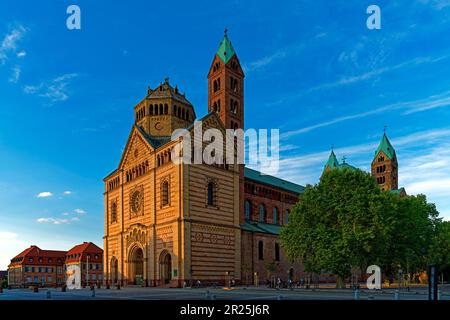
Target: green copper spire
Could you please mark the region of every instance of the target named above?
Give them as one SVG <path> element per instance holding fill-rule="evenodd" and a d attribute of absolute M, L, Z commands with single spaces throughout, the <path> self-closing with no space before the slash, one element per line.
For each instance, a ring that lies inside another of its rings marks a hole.
<path fill-rule="evenodd" d="M 391 144 L 386 134 L 387 133 L 384 133 L 381 141 L 375 153 L 375 156 L 379 156 L 377 155 L 382 151 L 390 160 L 394 159 L 396 154 L 395 151 L 395 150 Z"/>
<path fill-rule="evenodd" d="M 235 54 L 235 52 L 230 40 L 228 38 L 227 33 L 227 29 L 225 29 L 224 33 L 224 37 L 220 44 L 216 54 L 217 54 L 222 61 L 226 64 Z"/>
<path fill-rule="evenodd" d="M 325 166 L 325 170 L 328 166 L 330 169 L 334 169 L 339 167 L 339 163 L 334 152 L 334 150 L 332 150 L 328 160 Z"/>

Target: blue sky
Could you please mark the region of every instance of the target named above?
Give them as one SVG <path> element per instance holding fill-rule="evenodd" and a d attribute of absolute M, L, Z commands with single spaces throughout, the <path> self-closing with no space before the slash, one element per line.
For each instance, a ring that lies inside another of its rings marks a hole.
<path fill-rule="evenodd" d="M 385 125 L 398 154 L 400 170 L 400 183 L 411 194 L 424 193 L 435 202 L 443 217 L 450 218 L 450 13 L 450 0 L 382 1 L 251 1 L 130 1 L 123 3 L 96 1 L 17 1 L 0 4 L 0 269 L 5 269 L 10 258 L 31 244 L 50 249 L 66 249 L 83 241 L 93 241 L 102 246 L 103 224 L 103 177 L 117 166 L 133 120 L 132 108 L 145 94 L 148 85 L 155 87 L 168 75 L 194 105 L 199 117 L 207 112 L 207 71 L 226 27 L 245 71 L 245 111 L 247 128 L 279 128 L 281 136 L 281 177 L 303 184 L 317 182 L 333 143 L 339 159 L 346 155 L 349 163 L 368 170 Z M 75 3 L 81 7 L 81 30 L 69 31 L 66 27 L 66 7 Z M 381 7 L 382 30 L 366 29 L 366 8 L 374 3 Z"/>

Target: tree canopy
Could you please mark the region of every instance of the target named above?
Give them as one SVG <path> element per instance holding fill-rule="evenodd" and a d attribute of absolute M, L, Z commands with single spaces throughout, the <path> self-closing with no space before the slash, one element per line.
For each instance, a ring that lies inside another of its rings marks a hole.
<path fill-rule="evenodd" d="M 409 273 L 424 270 L 432 257 L 442 263 L 442 260 L 450 261 L 448 251 L 440 250 L 439 243 L 445 241 L 450 244 L 450 230 L 447 223 L 443 226 L 434 204 L 428 204 L 425 195 L 401 197 L 397 194 L 381 190 L 372 176 L 360 170 L 352 170 L 344 169 L 325 172 L 317 185 L 308 186 L 293 209 L 288 224 L 282 227 L 280 237 L 281 243 L 288 257 L 292 260 L 299 260 L 303 262 L 306 271 L 315 273 L 331 272 L 337 275 L 340 280 L 349 276 L 352 268 L 356 267 L 362 270 L 373 264 L 379 265 L 387 274 L 401 269 Z"/>

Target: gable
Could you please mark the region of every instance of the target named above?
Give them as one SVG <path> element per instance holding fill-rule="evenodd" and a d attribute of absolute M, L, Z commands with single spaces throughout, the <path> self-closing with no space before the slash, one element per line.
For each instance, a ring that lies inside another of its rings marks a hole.
<path fill-rule="evenodd" d="M 144 157 L 148 158 L 154 149 L 149 143 L 142 135 L 142 133 L 138 130 L 136 126 L 133 126 L 119 164 L 118 168 L 121 169 L 132 165 Z"/>

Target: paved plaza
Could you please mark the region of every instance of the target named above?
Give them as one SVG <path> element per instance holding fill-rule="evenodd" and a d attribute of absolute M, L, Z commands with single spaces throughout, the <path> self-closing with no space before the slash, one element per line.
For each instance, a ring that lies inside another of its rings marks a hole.
<path fill-rule="evenodd" d="M 355 296 L 353 290 L 349 289 L 338 289 L 324 288 L 312 290 L 313 289 L 284 289 L 278 290 L 274 289 L 249 287 L 247 288 L 239 287 L 231 289 L 221 288 L 153 288 L 131 287 L 124 287 L 119 290 L 115 289 L 96 289 L 94 293 L 88 289 L 61 291 L 61 289 L 40 289 L 38 293 L 34 293 L 29 289 L 15 289 L 9 290 L 5 289 L 0 295 L 0 300 L 45 300 L 49 299 L 54 300 L 249 300 L 354 300 Z M 359 300 L 396 300 L 396 289 L 384 289 L 380 291 L 375 291 L 363 289 L 360 292 Z M 399 300 L 427 300 L 427 287 L 412 288 L 408 293 L 406 290 L 399 290 Z M 450 286 L 442 287 L 441 294 L 441 300 L 450 300 Z"/>

